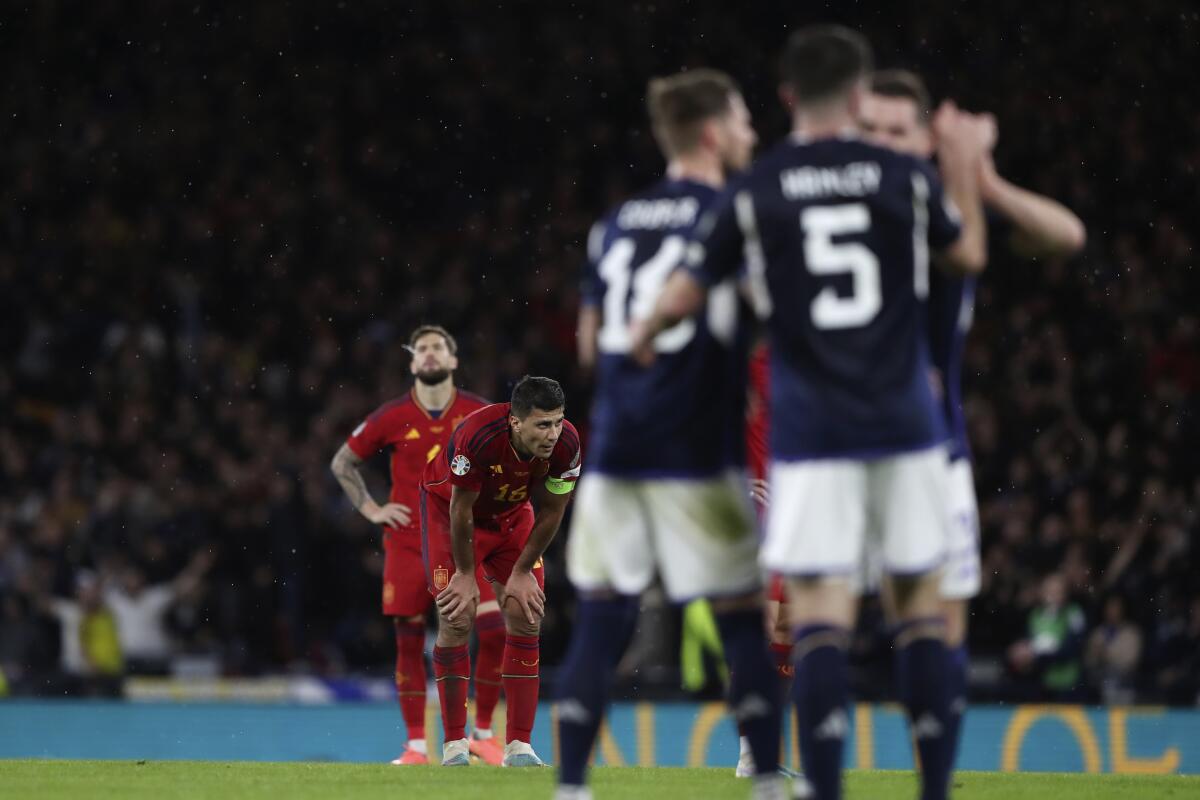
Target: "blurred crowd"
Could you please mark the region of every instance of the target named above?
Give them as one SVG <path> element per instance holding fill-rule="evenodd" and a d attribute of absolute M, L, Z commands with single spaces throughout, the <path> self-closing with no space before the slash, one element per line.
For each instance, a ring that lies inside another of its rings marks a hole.
<path fill-rule="evenodd" d="M 741 80 L 764 141 L 787 130 L 774 94 L 773 56 L 794 18 L 724 14 L 672 0 L 599 17 L 565 3 L 520 15 L 471 3 L 187 6 L 133 13 L 116 0 L 35 3 L 6 23 L 0 197 L 0 683 L 14 693 L 111 692 L 123 673 L 389 673 L 392 628 L 378 612 L 382 558 L 378 533 L 349 508 L 326 464 L 364 414 L 408 387 L 407 355 L 397 346 L 418 322 L 439 322 L 459 336 L 464 387 L 499 400 L 524 372 L 557 376 L 567 388 L 569 418 L 585 423 L 591 386 L 573 361 L 576 287 L 587 229 L 598 213 L 662 171 L 641 107 L 645 79 L 689 65 L 718 65 Z M 1200 61 L 1197 15 L 1162 4 L 1041 5 L 1017 23 L 1004 10 L 935 0 L 920 17 L 840 13 L 874 39 L 881 64 L 919 69 L 937 93 L 999 117 L 998 167 L 1011 179 L 1064 201 L 1089 225 L 1085 254 L 1066 262 L 1026 262 L 998 248 L 980 292 L 965 378 L 983 529 L 984 587 L 972 608 L 973 677 L 983 697 L 1197 702 L 1200 694 L 1200 520 L 1200 321 L 1194 256 L 1200 104 L 1181 65 Z M 544 662 L 560 656 L 572 606 L 557 543 L 550 556 Z"/>

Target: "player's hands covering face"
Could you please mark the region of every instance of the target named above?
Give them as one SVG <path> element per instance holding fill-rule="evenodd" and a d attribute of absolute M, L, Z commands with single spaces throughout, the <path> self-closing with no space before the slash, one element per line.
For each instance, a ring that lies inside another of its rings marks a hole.
<path fill-rule="evenodd" d="M 474 575 L 455 571 L 447 586 L 436 596 L 436 603 L 440 614 L 450 621 L 456 621 L 464 615 L 472 615 L 479 602 L 479 590 Z"/>
<path fill-rule="evenodd" d="M 505 586 L 504 593 L 504 603 L 514 601 L 518 603 L 522 613 L 531 625 L 536 625 L 544 615 L 545 596 L 531 572 L 514 571 Z"/>

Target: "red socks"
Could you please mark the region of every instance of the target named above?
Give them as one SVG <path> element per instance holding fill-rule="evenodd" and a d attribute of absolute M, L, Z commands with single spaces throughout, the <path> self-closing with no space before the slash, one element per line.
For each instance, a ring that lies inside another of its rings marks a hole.
<path fill-rule="evenodd" d="M 395 683 L 400 707 L 406 726 L 408 739 L 425 739 L 424 731 L 426 702 L 426 675 L 423 650 L 425 638 L 425 626 L 423 621 L 414 623 L 397 619 L 394 624 L 397 649 Z"/>
<path fill-rule="evenodd" d="M 445 738 L 447 742 L 465 738 L 465 730 L 467 718 L 467 694 L 470 670 L 470 663 L 468 647 L 463 645 L 456 647 L 447 647 L 435 646 L 433 654 L 433 666 L 438 688 Z"/>
<path fill-rule="evenodd" d="M 477 617 L 475 626 L 479 642 L 475 669 L 476 729 L 491 729 L 493 712 L 498 701 L 502 684 L 502 664 L 505 646 L 505 621 L 499 610 L 483 614 Z"/>
<path fill-rule="evenodd" d="M 516 741 L 529 742 L 536 714 L 539 689 L 539 674 L 540 648 L 538 636 L 507 635 L 503 657 L 503 683 L 507 701 L 507 717 L 506 742 Z"/>

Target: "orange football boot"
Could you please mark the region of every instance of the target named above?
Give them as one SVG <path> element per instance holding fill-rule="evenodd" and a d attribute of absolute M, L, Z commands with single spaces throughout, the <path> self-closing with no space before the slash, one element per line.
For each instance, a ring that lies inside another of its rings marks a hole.
<path fill-rule="evenodd" d="M 504 753 L 503 748 L 499 745 L 496 737 L 485 739 L 477 739 L 473 736 L 469 738 L 469 749 L 470 753 L 489 765 L 498 766 L 502 764 Z"/>
<path fill-rule="evenodd" d="M 398 757 L 390 762 L 393 765 L 425 765 L 429 764 L 427 755 L 419 752 L 407 746 L 406 745 L 404 752 Z"/>

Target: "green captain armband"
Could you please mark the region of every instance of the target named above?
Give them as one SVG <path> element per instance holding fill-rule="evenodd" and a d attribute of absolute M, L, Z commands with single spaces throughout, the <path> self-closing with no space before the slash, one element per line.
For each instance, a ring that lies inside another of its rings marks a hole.
<path fill-rule="evenodd" d="M 562 495 L 570 493 L 575 487 L 575 481 L 569 481 L 558 478 L 548 477 L 545 483 L 545 487 L 551 494 Z"/>

